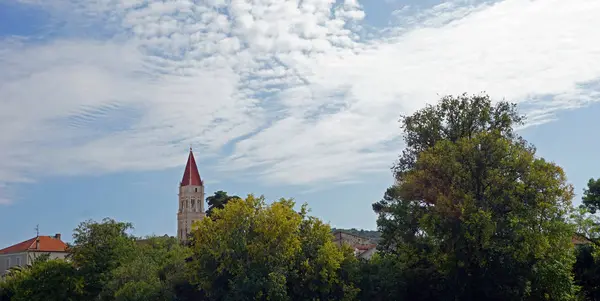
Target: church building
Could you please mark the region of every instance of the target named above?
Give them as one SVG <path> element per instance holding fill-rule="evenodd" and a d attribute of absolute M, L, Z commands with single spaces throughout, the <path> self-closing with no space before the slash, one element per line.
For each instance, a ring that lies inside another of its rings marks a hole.
<path fill-rule="evenodd" d="M 200 176 L 196 162 L 191 147 L 190 150 L 187 162 L 181 182 L 179 186 L 179 207 L 177 215 L 177 220 L 178 224 L 177 231 L 177 237 L 180 242 L 187 242 L 188 234 L 191 232 L 193 223 L 205 217 L 204 198 L 204 184 Z"/>

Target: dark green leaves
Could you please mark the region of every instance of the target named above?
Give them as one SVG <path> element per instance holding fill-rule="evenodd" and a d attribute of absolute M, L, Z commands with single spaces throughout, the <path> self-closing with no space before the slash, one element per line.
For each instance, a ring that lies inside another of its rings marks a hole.
<path fill-rule="evenodd" d="M 600 177 L 595 181 L 593 178 L 588 181 L 586 189 L 584 189 L 584 193 L 582 199 L 583 206 L 589 210 L 593 214 L 600 209 Z"/>
<path fill-rule="evenodd" d="M 217 191 L 213 195 L 206 198 L 206 200 L 208 204 L 208 208 L 206 212 L 207 216 L 212 216 L 215 209 L 223 209 L 227 203 L 231 200 L 236 199 L 241 199 L 237 196 L 231 196 L 227 195 L 227 192 L 223 191 Z"/>
<path fill-rule="evenodd" d="M 568 222 L 573 191 L 560 167 L 536 157 L 534 148 L 515 133 L 515 128 L 523 123 L 525 117 L 518 115 L 515 105 L 504 102 L 493 104 L 487 96 L 462 96 L 456 97 L 444 97 L 436 105 L 427 107 L 401 119 L 406 146 L 394 170 L 397 184 L 388 190 L 381 201 L 373 205 L 383 237 L 380 247 L 384 259 L 394 261 L 407 284 L 395 299 L 420 300 L 573 300 L 576 292 L 570 269 L 574 261 L 571 240 L 575 228 Z"/>

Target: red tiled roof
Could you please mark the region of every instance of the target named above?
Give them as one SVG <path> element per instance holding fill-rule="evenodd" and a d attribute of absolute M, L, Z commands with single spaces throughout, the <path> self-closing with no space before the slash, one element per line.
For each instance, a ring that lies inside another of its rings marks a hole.
<path fill-rule="evenodd" d="M 57 238 L 49 236 L 38 236 L 25 241 L 6 248 L 0 250 L 0 254 L 4 254 L 17 253 L 29 251 L 52 252 L 66 252 L 67 246 L 63 241 Z M 39 248 L 36 248 L 36 238 L 39 238 Z"/>
<path fill-rule="evenodd" d="M 181 183 L 181 186 L 187 186 L 191 185 L 200 186 L 202 185 L 202 181 L 200 176 L 198 170 L 193 153 L 191 148 L 190 147 L 190 152 Z"/>

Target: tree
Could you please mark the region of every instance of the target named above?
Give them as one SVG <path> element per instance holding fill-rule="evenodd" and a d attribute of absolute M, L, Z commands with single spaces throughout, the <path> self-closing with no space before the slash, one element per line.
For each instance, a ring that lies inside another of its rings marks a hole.
<path fill-rule="evenodd" d="M 409 228 L 400 228 L 397 244 L 386 245 L 402 254 L 419 254 L 444 276 L 444 294 L 462 300 L 521 300 L 525 297 L 537 300 L 571 300 L 576 291 L 572 283 L 571 267 L 574 262 L 571 240 L 574 229 L 566 220 L 571 209 L 572 187 L 566 183 L 566 178 L 561 168 L 536 157 L 531 149 L 502 137 L 496 132 L 479 134 L 471 138 L 462 138 L 455 143 L 443 140 L 420 154 L 413 170 L 405 174 L 404 181 L 398 188 L 399 197 L 405 207 L 400 206 L 400 219 L 408 216 Z"/>
<path fill-rule="evenodd" d="M 228 202 L 234 199 L 241 199 L 237 196 L 230 196 L 224 191 L 217 191 L 213 195 L 206 198 L 206 200 L 208 204 L 208 208 L 206 212 L 207 217 L 208 216 L 213 216 L 213 211 L 216 209 L 223 209 Z"/>
<path fill-rule="evenodd" d="M 378 226 L 383 236 L 379 247 L 383 256 L 398 260 L 406 281 L 402 297 L 411 300 L 573 300 L 576 290 L 572 281 L 571 267 L 574 261 L 571 238 L 574 228 L 567 221 L 573 192 L 561 168 L 535 156 L 535 149 L 514 132 L 514 127 L 522 124 L 525 118 L 517 113 L 515 105 L 503 102 L 493 105 L 487 96 L 462 96 L 457 98 L 444 96 L 439 103 L 402 118 L 406 147 L 394 169 L 397 184 L 387 190 L 382 200 L 372 206 L 378 214 Z"/>
<path fill-rule="evenodd" d="M 600 208 L 600 177 L 595 181 L 592 177 L 588 182 L 582 198 L 582 205 L 590 211 L 590 213 L 595 214 Z"/>
<path fill-rule="evenodd" d="M 479 133 L 490 132 L 495 132 L 509 140 L 524 144 L 523 139 L 514 132 L 514 128 L 523 124 L 525 116 L 519 115 L 515 105 L 504 101 L 493 104 L 488 95 L 475 95 L 469 96 L 464 94 L 457 97 L 451 96 L 446 96 L 440 99 L 436 105 L 429 105 L 411 115 L 402 115 L 400 120 L 406 146 L 392 169 L 398 184 L 404 182 L 404 175 L 414 169 L 419 154 L 441 141 L 455 142 L 463 138 L 470 138 Z M 394 185 L 386 191 L 382 200 L 373 204 L 373 209 L 379 216 L 378 223 L 384 239 L 380 244 L 385 246 L 395 242 L 401 235 L 397 231 L 408 231 L 403 239 L 409 239 L 412 232 L 418 231 L 418 222 L 421 214 L 425 214 L 425 206 L 418 200 L 398 200 L 398 185 Z"/>
<path fill-rule="evenodd" d="M 600 246 L 600 218 L 595 214 L 590 211 L 596 212 L 600 203 L 600 190 L 598 190 L 598 182 L 591 179 L 588 183 L 588 188 L 584 190 L 583 203 L 574 213 L 572 217 L 572 221 L 576 227 L 576 234 L 578 239 L 582 240 L 583 244 L 578 245 L 576 249 L 577 259 L 573 269 L 576 284 L 580 286 L 582 295 L 584 300 L 600 300 L 600 263 L 598 250 Z"/>
<path fill-rule="evenodd" d="M 457 97 L 451 96 L 445 96 L 435 105 L 429 105 L 411 115 L 401 115 L 401 127 L 404 131 L 404 139 L 406 146 L 393 169 L 396 179 L 401 180 L 403 174 L 412 169 L 417 159 L 418 154 L 424 150 L 435 145 L 438 141 L 445 140 L 453 142 L 465 137 L 470 138 L 478 133 L 495 131 L 509 139 L 521 139 L 515 132 L 514 127 L 524 124 L 525 116 L 519 115 L 515 105 L 504 101 L 498 102 L 494 105 L 488 95 L 471 95 L 464 94 Z"/>
<path fill-rule="evenodd" d="M 134 256 L 134 244 L 135 238 L 126 232 L 133 228 L 130 223 L 118 222 L 112 219 L 106 218 L 99 223 L 90 220 L 82 223 L 75 229 L 73 234 L 74 244 L 71 248 L 71 255 L 70 257 L 84 279 L 85 283 L 84 292 L 85 290 L 86 300 L 101 299 L 111 299 L 112 295 L 106 289 L 106 285 L 110 281 L 113 271 L 125 263 L 130 261 Z"/>
<path fill-rule="evenodd" d="M 340 249 L 333 243 L 329 226 L 314 218 L 307 217 L 307 211 L 304 205 L 299 213 L 293 210 L 295 203 L 291 200 L 282 199 L 267 206 L 264 198 L 250 195 L 245 199 L 231 200 L 224 209 L 214 211 L 214 219 L 203 219 L 194 225 L 195 243 L 193 247 L 193 259 L 189 266 L 195 283 L 205 292 L 210 300 L 352 300 L 357 292 L 350 280 L 354 274 L 343 270 L 342 267 L 350 267 L 354 258 L 349 249 Z"/>
<path fill-rule="evenodd" d="M 361 260 L 360 265 L 359 300 L 370 301 L 403 300 L 398 297 L 410 295 L 405 292 L 409 289 L 406 284 L 411 280 L 405 278 L 409 273 L 403 265 L 403 261 L 391 255 L 382 256 L 376 253 L 370 260 Z M 424 294 L 420 299 L 405 299 L 408 300 L 428 300 Z M 414 287 L 417 289 L 422 289 L 424 285 Z M 422 291 L 425 293 L 432 291 Z"/>
<path fill-rule="evenodd" d="M 574 277 L 576 284 L 581 287 L 582 300 L 600 300 L 600 263 L 596 254 L 594 246 L 587 244 L 589 245 L 580 245 L 576 247 L 577 260 L 574 266 Z"/>
<path fill-rule="evenodd" d="M 591 246 L 595 248 L 600 247 L 600 218 L 596 215 L 590 213 L 589 209 L 582 205 L 576 211 L 575 209 L 571 216 L 571 220 L 575 227 L 575 233 L 579 239 L 582 239 L 593 245 Z"/>
<path fill-rule="evenodd" d="M 54 301 L 70 301 L 83 300 L 83 279 L 78 275 L 77 271 L 71 263 L 63 260 L 56 259 L 41 262 L 24 269 L 17 273 L 9 275 L 7 280 L 0 284 L 0 300 L 23 301 L 41 300 Z"/>
<path fill-rule="evenodd" d="M 185 270 L 185 260 L 191 253 L 189 249 L 179 244 L 176 238 L 168 237 L 149 237 L 140 241 L 135 245 L 131 259 L 113 270 L 107 288 L 115 298 L 117 300 L 126 300 L 130 301 L 141 300 L 179 300 L 178 297 L 177 287 L 186 279 Z"/>

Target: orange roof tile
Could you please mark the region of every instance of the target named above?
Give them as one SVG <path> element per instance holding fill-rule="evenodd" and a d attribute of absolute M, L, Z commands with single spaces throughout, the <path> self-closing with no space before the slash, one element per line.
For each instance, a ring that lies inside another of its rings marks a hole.
<path fill-rule="evenodd" d="M 58 238 L 53 237 L 49 236 L 38 236 L 6 248 L 0 250 L 0 254 L 4 254 L 17 253 L 29 251 L 50 252 L 66 252 L 67 246 L 63 241 Z M 36 238 L 39 238 L 39 248 L 36 248 Z"/>

